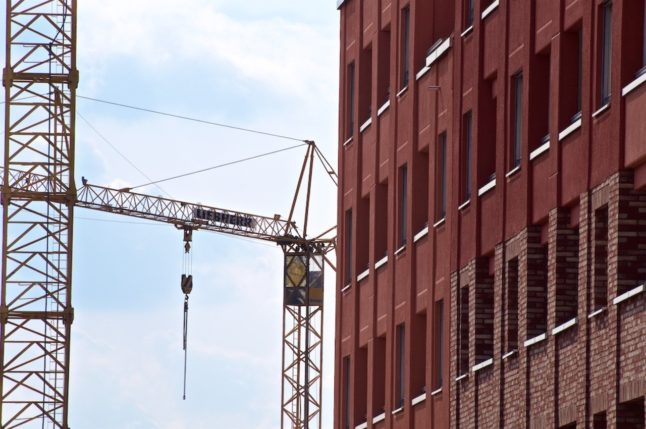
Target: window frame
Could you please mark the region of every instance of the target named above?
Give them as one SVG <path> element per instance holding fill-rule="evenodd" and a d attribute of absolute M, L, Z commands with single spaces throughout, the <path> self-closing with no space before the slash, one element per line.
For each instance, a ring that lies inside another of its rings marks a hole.
<path fill-rule="evenodd" d="M 400 26 L 400 50 L 401 48 L 400 57 L 400 90 L 407 88 L 410 80 L 410 65 L 409 67 L 410 59 L 410 6 L 407 5 L 401 9 Z"/>
<path fill-rule="evenodd" d="M 353 61 L 347 65 L 346 108 L 346 138 L 349 139 L 353 137 L 354 133 L 355 100 L 356 82 L 356 69 L 355 62 Z"/>
<path fill-rule="evenodd" d="M 600 4 L 599 9 L 600 14 L 599 21 L 600 30 L 599 45 L 599 60 L 598 71 L 599 75 L 598 84 L 598 108 L 604 107 L 610 103 L 611 96 L 612 52 L 612 0 L 607 0 Z"/>
<path fill-rule="evenodd" d="M 472 191 L 472 181 L 473 142 L 473 115 L 471 109 L 463 115 L 463 128 L 462 145 L 461 168 L 462 174 L 461 199 L 460 197 L 461 204 L 465 203 L 471 199 Z"/>
<path fill-rule="evenodd" d="M 523 92 L 524 88 L 523 81 L 523 73 L 522 70 L 515 73 L 512 77 L 512 90 L 513 110 L 512 108 L 513 120 L 511 121 L 512 127 L 512 131 L 510 165 L 510 170 L 520 167 L 522 161 L 523 119 Z"/>
<path fill-rule="evenodd" d="M 407 244 L 408 226 L 408 171 L 407 164 L 403 164 L 399 169 L 398 180 L 399 178 L 398 213 L 398 247 L 402 247 Z"/>
<path fill-rule="evenodd" d="M 345 285 L 351 284 L 353 280 L 352 254 L 353 246 L 353 211 L 351 207 L 345 211 L 344 228 L 344 244 L 345 242 L 344 251 L 345 255 L 344 260 L 344 269 Z"/>
<path fill-rule="evenodd" d="M 436 211 L 436 222 L 437 222 L 445 218 L 447 205 L 446 202 L 447 193 L 446 184 L 447 150 L 447 132 L 443 131 L 438 137 L 436 151 Z"/>

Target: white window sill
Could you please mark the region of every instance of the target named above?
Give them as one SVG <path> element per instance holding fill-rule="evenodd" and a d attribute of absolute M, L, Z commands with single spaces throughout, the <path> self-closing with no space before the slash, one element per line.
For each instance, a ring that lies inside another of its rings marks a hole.
<path fill-rule="evenodd" d="M 499 0 L 496 0 L 484 10 L 481 15 L 481 19 L 483 20 L 497 9 L 499 5 Z"/>
<path fill-rule="evenodd" d="M 404 406 L 400 406 L 400 407 L 392 411 L 391 414 L 394 415 L 400 413 L 404 410 Z"/>
<path fill-rule="evenodd" d="M 525 341 L 524 343 L 524 347 L 527 348 L 539 343 L 547 339 L 547 333 L 544 333 L 539 335 Z"/>
<path fill-rule="evenodd" d="M 404 87 L 396 94 L 397 99 L 403 96 L 407 91 L 408 89 L 408 85 Z"/>
<path fill-rule="evenodd" d="M 355 425 L 355 429 L 367 429 L 368 425 L 368 421 L 364 422 L 356 426 Z"/>
<path fill-rule="evenodd" d="M 513 169 L 506 173 L 506 178 L 509 178 L 516 174 L 516 173 L 520 171 L 521 167 L 520 165 L 517 166 L 513 168 Z"/>
<path fill-rule="evenodd" d="M 385 412 L 373 417 L 372 422 L 373 426 L 374 425 L 381 422 L 385 420 L 386 415 Z"/>
<path fill-rule="evenodd" d="M 387 255 L 375 263 L 375 270 L 377 270 L 383 266 L 388 262 L 388 257 Z"/>
<path fill-rule="evenodd" d="M 582 120 L 583 119 L 579 118 L 559 133 L 558 137 L 559 141 L 561 141 L 577 130 L 581 128 L 582 124 Z"/>
<path fill-rule="evenodd" d="M 345 293 L 345 292 L 349 291 L 352 285 L 351 283 L 349 284 L 348 284 L 341 289 L 341 293 Z"/>
<path fill-rule="evenodd" d="M 465 373 L 459 376 L 454 380 L 457 382 L 459 382 L 467 378 L 469 374 L 468 372 Z"/>
<path fill-rule="evenodd" d="M 517 350 L 513 350 L 509 352 L 504 354 L 501 359 L 503 360 L 503 361 L 508 359 L 516 355 L 517 355 L 518 351 Z"/>
<path fill-rule="evenodd" d="M 382 115 L 390 106 L 390 100 L 387 100 L 378 110 L 377 115 L 378 117 Z"/>
<path fill-rule="evenodd" d="M 613 299 L 613 304 L 616 305 L 627 300 L 644 292 L 645 288 L 643 284 L 631 290 L 620 295 Z"/>
<path fill-rule="evenodd" d="M 451 38 L 449 37 L 444 41 L 435 49 L 428 54 L 426 58 L 426 67 L 430 67 L 435 62 L 446 52 L 447 52 L 451 45 Z"/>
<path fill-rule="evenodd" d="M 395 251 L 394 255 L 397 256 L 404 252 L 406 249 L 406 244 L 404 244 Z"/>
<path fill-rule="evenodd" d="M 588 319 L 592 319 L 606 312 L 607 310 L 607 308 L 606 307 L 602 307 L 594 311 L 588 315 Z"/>
<path fill-rule="evenodd" d="M 461 33 L 461 37 L 463 38 L 465 37 L 473 31 L 473 25 L 472 25 L 467 28 Z"/>
<path fill-rule="evenodd" d="M 460 205 L 458 206 L 458 210 L 461 211 L 466 208 L 470 205 L 470 199 L 468 199 Z"/>
<path fill-rule="evenodd" d="M 372 123 L 372 118 L 370 117 L 362 124 L 359 131 L 362 133 L 368 128 L 369 128 Z"/>
<path fill-rule="evenodd" d="M 495 188 L 496 184 L 496 180 L 495 178 L 483 186 L 478 190 L 478 196 L 480 197 L 485 194 L 489 191 Z"/>
<path fill-rule="evenodd" d="M 576 325 L 577 321 L 577 319 L 576 318 L 572 318 L 566 322 L 556 327 L 552 330 L 552 335 L 554 336 L 569 329 L 570 328 Z"/>
<path fill-rule="evenodd" d="M 416 79 L 417 81 L 421 79 L 430 69 L 430 67 L 428 66 L 424 66 L 416 75 Z"/>
<path fill-rule="evenodd" d="M 369 276 L 369 269 L 367 269 L 365 270 L 357 276 L 357 282 L 360 282 Z"/>
<path fill-rule="evenodd" d="M 472 367 L 472 372 L 476 373 L 477 372 L 492 365 L 493 365 L 493 358 L 490 358 Z"/>
<path fill-rule="evenodd" d="M 548 138 L 548 140 L 536 149 L 535 150 L 531 152 L 529 157 L 530 161 L 533 160 L 538 157 L 542 154 L 548 151 L 549 151 L 551 141 Z"/>
<path fill-rule="evenodd" d="M 414 236 L 413 242 L 415 243 L 420 240 L 424 237 L 428 235 L 429 229 L 428 225 L 427 225 L 419 232 Z"/>
<path fill-rule="evenodd" d="M 426 399 L 426 393 L 422 393 L 422 394 L 412 399 L 411 404 L 411 406 L 415 406 L 425 401 Z"/>
<path fill-rule="evenodd" d="M 624 97 L 634 90 L 640 86 L 645 82 L 646 82 L 646 73 L 643 73 L 638 77 L 622 89 L 622 96 L 625 96 Z"/>
<path fill-rule="evenodd" d="M 349 146 L 352 143 L 353 137 L 349 137 L 343 144 L 344 148 L 345 147 Z"/>
<path fill-rule="evenodd" d="M 442 393 L 442 387 L 439 388 L 431 392 L 431 396 L 436 396 Z"/>
<path fill-rule="evenodd" d="M 608 102 L 602 106 L 592 114 L 592 117 L 595 118 L 599 117 L 601 115 L 609 109 L 611 105 L 610 102 Z"/>
<path fill-rule="evenodd" d="M 445 223 L 446 218 L 444 217 L 442 218 L 433 224 L 433 227 L 436 228 L 440 227 L 441 226 Z"/>

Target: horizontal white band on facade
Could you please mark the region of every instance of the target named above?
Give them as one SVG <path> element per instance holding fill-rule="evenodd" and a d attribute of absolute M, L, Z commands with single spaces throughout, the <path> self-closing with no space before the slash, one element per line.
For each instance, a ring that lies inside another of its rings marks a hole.
<path fill-rule="evenodd" d="M 441 392 L 442 394 L 442 387 L 439 387 L 439 388 L 431 392 L 431 396 L 436 396 L 440 394 Z"/>
<path fill-rule="evenodd" d="M 481 19 L 483 20 L 494 11 L 498 8 L 499 4 L 499 0 L 496 0 L 491 4 L 483 11 L 481 15 Z"/>
<path fill-rule="evenodd" d="M 626 86 L 623 88 L 622 92 L 622 96 L 625 96 L 641 85 L 645 82 L 646 82 L 646 73 L 642 73 L 641 75 Z"/>
<path fill-rule="evenodd" d="M 369 276 L 369 272 L 370 272 L 369 268 L 365 270 L 357 276 L 357 282 L 360 282 Z"/>
<path fill-rule="evenodd" d="M 385 412 L 373 417 L 372 421 L 373 425 L 385 420 L 386 415 Z"/>
<path fill-rule="evenodd" d="M 346 292 L 351 288 L 352 284 L 350 283 L 348 284 L 341 289 L 341 293 L 345 293 Z"/>
<path fill-rule="evenodd" d="M 412 399 L 411 404 L 413 406 L 414 406 L 425 401 L 426 399 L 426 394 L 425 392 L 420 395 Z"/>
<path fill-rule="evenodd" d="M 397 98 L 399 98 L 405 94 L 406 93 L 408 89 L 408 85 L 400 89 L 400 90 L 396 95 Z"/>
<path fill-rule="evenodd" d="M 353 137 L 349 137 L 343 144 L 344 148 L 345 147 L 352 143 Z"/>
<path fill-rule="evenodd" d="M 429 229 L 428 225 L 427 225 L 415 235 L 413 241 L 416 242 L 428 235 Z"/>
<path fill-rule="evenodd" d="M 375 263 L 375 270 L 376 270 L 385 265 L 388 261 L 388 257 L 387 255 Z"/>
<path fill-rule="evenodd" d="M 496 180 L 494 177 L 494 179 L 490 181 L 479 189 L 478 191 L 478 195 L 479 197 L 483 195 L 494 188 L 495 188 L 496 184 Z"/>
<path fill-rule="evenodd" d="M 548 138 L 548 140 L 536 149 L 530 153 L 530 155 L 529 159 L 532 160 L 538 157 L 542 154 L 548 151 L 550 147 L 550 141 Z"/>
<path fill-rule="evenodd" d="M 607 311 L 607 309 L 606 307 L 602 307 L 594 311 L 588 315 L 588 319 L 591 319 Z"/>
<path fill-rule="evenodd" d="M 381 116 L 390 106 L 390 100 L 388 100 L 378 109 L 377 116 Z"/>
<path fill-rule="evenodd" d="M 401 406 L 391 412 L 392 416 L 393 415 L 397 414 L 403 411 L 404 410 L 404 406 Z"/>
<path fill-rule="evenodd" d="M 444 217 L 442 218 L 433 224 L 433 227 L 436 228 L 440 226 L 445 223 L 446 218 Z"/>
<path fill-rule="evenodd" d="M 577 318 L 573 318 L 569 320 L 556 327 L 552 330 L 552 334 L 553 336 L 558 334 L 576 325 L 577 321 Z"/>
<path fill-rule="evenodd" d="M 444 53 L 448 51 L 451 46 L 451 38 L 449 37 L 441 43 L 427 55 L 425 65 L 430 68 L 430 66 L 440 58 Z"/>
<path fill-rule="evenodd" d="M 592 117 L 595 118 L 599 116 L 609 109 L 611 105 L 610 102 L 608 102 L 602 106 L 598 109 L 592 114 Z"/>
<path fill-rule="evenodd" d="M 464 37 L 471 33 L 473 30 L 473 25 L 472 25 L 467 28 L 461 33 L 461 37 Z"/>
<path fill-rule="evenodd" d="M 362 423 L 356 426 L 355 425 L 355 429 L 367 429 L 368 425 L 368 422 L 366 421 Z"/>
<path fill-rule="evenodd" d="M 394 255 L 397 256 L 402 253 L 406 250 L 406 244 L 405 244 L 401 246 L 394 252 Z"/>
<path fill-rule="evenodd" d="M 613 299 L 613 304 L 616 305 L 633 297 L 644 292 L 645 288 L 644 284 L 641 285 L 635 288 L 620 295 Z"/>
<path fill-rule="evenodd" d="M 493 365 L 493 358 L 490 358 L 472 367 L 472 372 L 477 372 L 483 369 L 492 365 Z"/>
<path fill-rule="evenodd" d="M 525 341 L 524 343 L 524 347 L 526 347 L 526 348 L 546 340 L 547 336 L 547 333 L 543 333 L 539 335 Z"/>
<path fill-rule="evenodd" d="M 362 124 L 360 128 L 360 132 L 363 133 L 372 123 L 372 117 L 370 117 Z"/>
<path fill-rule="evenodd" d="M 559 133 L 558 137 L 559 141 L 561 141 L 577 130 L 581 128 L 582 124 L 582 120 L 583 119 L 579 118 Z"/>
<path fill-rule="evenodd" d="M 520 171 L 521 167 L 522 166 L 518 165 L 511 170 L 506 173 L 506 177 L 508 178 L 512 176 L 518 172 Z"/>
<path fill-rule="evenodd" d="M 458 382 L 459 382 L 467 378 L 469 374 L 468 372 L 467 372 L 463 374 L 457 377 L 456 377 L 455 381 Z"/>
<path fill-rule="evenodd" d="M 511 351 L 504 354 L 503 354 L 501 359 L 504 360 L 505 360 L 517 354 L 519 352 L 516 350 L 511 350 Z"/>

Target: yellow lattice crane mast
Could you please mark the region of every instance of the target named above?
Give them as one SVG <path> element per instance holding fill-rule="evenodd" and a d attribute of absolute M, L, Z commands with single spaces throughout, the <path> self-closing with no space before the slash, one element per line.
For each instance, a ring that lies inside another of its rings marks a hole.
<path fill-rule="evenodd" d="M 336 248 L 332 229 L 314 238 L 307 238 L 307 224 L 315 144 L 309 142 L 289 216 L 267 217 L 170 199 L 92 185 L 84 181 L 78 193 L 74 180 L 75 106 L 78 73 L 76 66 L 76 0 L 6 0 L 6 62 L 3 74 L 5 105 L 4 167 L 2 171 L 3 255 L 0 313 L 0 429 L 23 428 L 46 428 L 69 429 L 68 419 L 70 334 L 73 318 L 71 274 L 74 206 L 173 224 L 183 231 L 186 241 L 194 230 L 205 230 L 270 241 L 280 245 L 284 253 L 283 352 L 281 402 L 281 429 L 321 429 L 323 312 L 323 274 L 325 262 L 333 267 L 326 255 Z M 292 219 L 301 188 L 306 188 L 305 215 L 302 233 Z"/>

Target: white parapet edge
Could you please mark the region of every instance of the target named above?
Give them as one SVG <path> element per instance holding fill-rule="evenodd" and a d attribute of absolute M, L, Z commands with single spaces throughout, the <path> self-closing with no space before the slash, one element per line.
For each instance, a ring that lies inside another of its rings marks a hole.
<path fill-rule="evenodd" d="M 478 192 L 478 196 L 480 197 L 486 193 L 496 187 L 496 181 L 495 177 L 494 179 L 490 181 L 479 189 Z"/>
<path fill-rule="evenodd" d="M 425 227 L 416 234 L 415 235 L 413 241 L 416 242 L 420 240 L 424 237 L 428 235 L 429 229 L 428 225 L 425 226 Z"/>
<path fill-rule="evenodd" d="M 472 367 L 472 372 L 477 372 L 483 369 L 492 365 L 493 365 L 493 358 L 490 358 Z"/>
<path fill-rule="evenodd" d="M 362 124 L 360 128 L 360 132 L 363 133 L 372 123 L 372 117 L 370 117 Z"/>
<path fill-rule="evenodd" d="M 430 69 L 430 67 L 428 66 L 424 66 L 416 75 L 416 80 L 420 80 Z"/>
<path fill-rule="evenodd" d="M 582 118 L 579 118 L 559 133 L 558 138 L 559 141 L 562 141 L 571 134 L 582 127 Z"/>
<path fill-rule="evenodd" d="M 368 425 L 368 422 L 366 421 L 362 423 L 356 426 L 355 425 L 355 429 L 367 429 Z"/>
<path fill-rule="evenodd" d="M 357 282 L 360 282 L 369 276 L 369 272 L 370 272 L 369 268 L 365 270 L 357 276 Z"/>
<path fill-rule="evenodd" d="M 644 292 L 645 288 L 645 284 L 643 284 L 639 286 L 618 296 L 613 299 L 613 304 L 616 305 L 633 297 Z"/>
<path fill-rule="evenodd" d="M 385 420 L 386 415 L 384 411 L 383 413 L 373 417 L 372 421 L 373 425 L 374 425 Z"/>
<path fill-rule="evenodd" d="M 549 150 L 551 141 L 548 138 L 548 140 L 536 149 L 535 150 L 531 152 L 529 157 L 530 161 L 538 157 Z"/>
<path fill-rule="evenodd" d="M 499 0 L 496 0 L 491 4 L 483 11 L 481 15 L 481 19 L 483 20 L 494 11 L 498 8 L 499 4 Z"/>
<path fill-rule="evenodd" d="M 626 96 L 627 95 L 635 89 L 640 86 L 645 82 L 646 82 L 646 73 L 644 73 L 623 88 L 622 92 L 622 96 Z"/>
<path fill-rule="evenodd" d="M 378 108 L 377 116 L 381 116 L 390 106 L 390 100 L 387 100 L 384 104 L 383 103 L 379 109 Z"/>
<path fill-rule="evenodd" d="M 375 263 L 375 270 L 376 270 L 385 265 L 388 261 L 388 257 L 387 255 Z"/>
<path fill-rule="evenodd" d="M 411 406 L 415 406 L 420 403 L 424 402 L 426 399 L 426 394 L 425 392 L 412 399 L 411 404 Z"/>
<path fill-rule="evenodd" d="M 442 42 L 439 46 L 428 54 L 426 58 L 426 67 L 430 67 L 435 62 L 446 52 L 447 52 L 451 45 L 451 38 L 449 37 Z"/>
<path fill-rule="evenodd" d="M 576 325 L 577 321 L 576 317 L 567 321 L 556 327 L 552 330 L 552 335 L 554 336 Z"/>
<path fill-rule="evenodd" d="M 524 347 L 526 347 L 526 348 L 546 340 L 547 336 L 547 333 L 543 333 L 539 335 L 529 339 L 524 342 Z"/>

